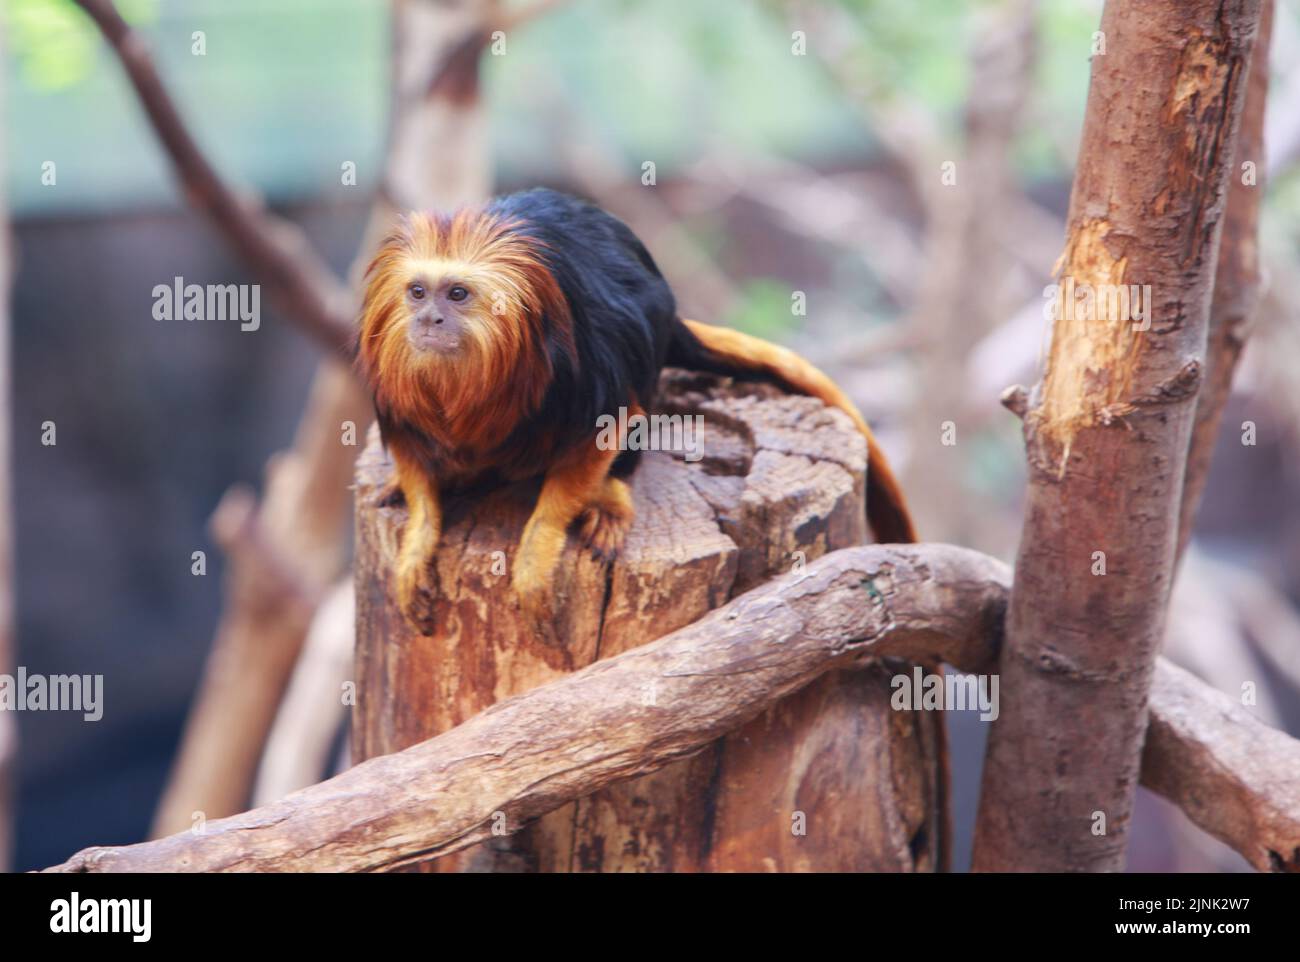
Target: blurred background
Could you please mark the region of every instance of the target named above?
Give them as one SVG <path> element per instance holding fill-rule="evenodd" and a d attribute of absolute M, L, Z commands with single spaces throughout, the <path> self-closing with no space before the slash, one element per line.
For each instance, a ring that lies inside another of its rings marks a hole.
<path fill-rule="evenodd" d="M 1041 296 L 1061 244 L 1101 2 L 681 0 L 580 0 L 540 4 L 482 55 L 477 107 L 487 187 L 494 192 L 544 184 L 590 197 L 631 223 L 674 285 L 684 314 L 783 341 L 821 365 L 854 396 L 904 477 L 922 533 L 1014 560 L 1024 468 L 1018 420 L 997 403 L 1003 387 L 1034 383 L 1047 333 Z M 34 673 L 103 673 L 106 712 L 93 724 L 70 712 L 18 712 L 14 869 L 54 865 L 85 845 L 132 843 L 147 837 L 223 609 L 224 554 L 208 522 L 231 485 L 262 487 L 269 457 L 292 443 L 322 351 L 264 298 L 260 331 L 221 321 L 155 321 L 154 285 L 257 282 L 215 229 L 190 208 L 114 54 L 71 0 L 4 0 L 5 186 L 12 225 L 12 381 L 17 664 Z M 301 232 L 341 278 L 357 258 L 390 138 L 394 8 L 380 0 L 122 0 L 117 8 L 144 37 L 190 131 L 226 183 L 262 198 Z M 1300 3 L 1282 0 L 1274 29 L 1262 237 L 1267 284 L 1230 402 L 1192 549 L 1182 565 L 1167 653 L 1224 692 L 1256 680 L 1260 718 L 1300 735 L 1300 382 L 1291 373 L 1300 355 L 1294 275 L 1300 260 Z M 1130 870 L 1241 869 L 1246 864 L 1144 791 L 1133 836 Z M 984 729 L 973 715 L 952 714 L 957 868 L 967 865 Z M 57 445 L 41 444 L 44 421 L 57 423 Z M 951 421 L 958 443 L 939 444 L 942 423 Z M 193 574 L 193 551 L 206 552 L 207 574 Z M 1244 421 L 1256 424 L 1256 444 L 1240 443 Z M 941 182 L 945 162 L 956 162 L 956 185 Z M 806 314 L 791 311 L 794 291 L 806 294 Z"/>

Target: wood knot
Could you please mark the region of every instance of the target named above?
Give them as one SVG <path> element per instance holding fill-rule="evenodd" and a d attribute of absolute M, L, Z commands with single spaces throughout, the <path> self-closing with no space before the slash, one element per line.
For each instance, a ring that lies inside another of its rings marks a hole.
<path fill-rule="evenodd" d="M 1194 358 L 1189 360 L 1174 374 L 1164 379 L 1151 390 L 1135 399 L 1134 404 L 1156 404 L 1173 403 L 1193 397 L 1199 391 L 1205 367 L 1199 360 Z"/>
<path fill-rule="evenodd" d="M 1000 403 L 1010 411 L 1023 420 L 1028 412 L 1029 400 L 1028 391 L 1021 385 L 1017 384 L 1010 386 L 1003 391 L 1000 397 Z"/>

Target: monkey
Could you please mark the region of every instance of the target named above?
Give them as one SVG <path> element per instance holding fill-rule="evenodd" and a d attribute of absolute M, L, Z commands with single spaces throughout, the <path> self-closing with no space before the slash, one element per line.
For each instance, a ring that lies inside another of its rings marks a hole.
<path fill-rule="evenodd" d="M 444 491 L 541 477 L 540 491 L 519 543 L 510 583 L 524 613 L 537 625 L 548 619 L 552 584 L 571 529 L 596 556 L 613 558 L 633 521 L 634 509 L 628 481 L 642 453 L 623 444 L 597 444 L 599 418 L 619 412 L 641 413 L 652 403 L 661 370 L 667 366 L 767 382 L 816 398 L 846 413 L 868 444 L 867 513 L 875 538 L 883 542 L 915 542 L 915 530 L 901 488 L 865 421 L 849 399 L 826 375 L 792 351 L 740 332 L 679 317 L 674 295 L 646 248 L 627 225 L 593 204 L 550 189 L 535 188 L 449 213 L 412 212 L 381 242 L 365 274 L 356 362 L 371 391 L 380 433 L 395 468 L 389 499 L 404 498 L 409 516 L 399 542 L 394 574 L 398 606 L 421 633 L 431 634 L 436 581 L 432 560 L 441 534 Z"/>

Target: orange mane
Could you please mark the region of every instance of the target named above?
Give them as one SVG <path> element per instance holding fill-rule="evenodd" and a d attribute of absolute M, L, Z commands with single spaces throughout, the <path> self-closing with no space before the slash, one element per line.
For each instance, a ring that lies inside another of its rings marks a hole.
<path fill-rule="evenodd" d="M 377 409 L 450 448 L 483 452 L 501 444 L 516 425 L 539 407 L 553 374 L 544 325 L 551 324 L 551 337 L 576 357 L 567 303 L 544 259 L 539 241 L 520 230 L 523 224 L 503 220 L 481 210 L 465 209 L 451 215 L 411 214 L 384 240 L 367 270 L 359 337 L 358 362 L 374 392 Z M 408 284 L 418 272 L 432 270 L 454 275 L 472 285 L 476 295 L 465 349 L 452 358 L 422 355 L 411 347 L 405 334 L 410 315 L 404 299 Z"/>

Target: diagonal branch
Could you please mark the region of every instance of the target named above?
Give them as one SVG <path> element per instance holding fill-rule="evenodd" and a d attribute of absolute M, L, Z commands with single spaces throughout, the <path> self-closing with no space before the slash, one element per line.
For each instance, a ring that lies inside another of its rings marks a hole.
<path fill-rule="evenodd" d="M 828 671 L 868 657 L 939 658 L 970 665 L 987 659 L 1005 599 L 1009 573 L 1003 563 L 963 548 L 929 544 L 904 548 L 873 546 L 833 552 L 799 572 L 763 585 L 677 632 L 495 705 L 450 731 L 399 753 L 376 758 L 271 805 L 207 825 L 206 835 L 183 834 L 126 848 L 86 850 L 60 868 L 66 871 L 196 870 L 368 871 L 388 869 L 451 853 L 487 838 L 516 831 L 523 823 L 611 783 L 643 774 L 694 753 Z"/>
<path fill-rule="evenodd" d="M 1300 742 L 1259 722 L 1242 706 L 1166 660 L 1158 662 L 1151 697 L 1152 707 L 1142 762 L 1142 785 L 1175 802 L 1196 825 L 1235 849 L 1260 871 L 1300 871 Z"/>
<path fill-rule="evenodd" d="M 277 308 L 329 351 L 350 356 L 354 337 L 354 298 L 294 225 L 265 211 L 261 204 L 238 196 L 221 179 L 192 136 L 157 71 L 143 38 L 124 21 L 111 0 L 77 0 L 78 5 L 90 16 L 119 59 L 157 136 L 168 154 L 189 203 L 202 210 L 260 279 Z"/>
<path fill-rule="evenodd" d="M 51 871 L 376 871 L 446 855 L 502 833 L 613 782 L 644 774 L 699 750 L 830 669 L 849 667 L 869 658 L 942 659 L 968 672 L 988 671 L 995 663 L 1010 586 L 1009 568 L 987 555 L 943 544 L 908 546 L 868 546 L 832 552 L 798 572 L 761 586 L 668 636 L 496 705 L 449 732 L 392 755 L 382 756 L 265 807 L 208 824 L 205 834 L 184 833 L 135 846 L 86 849 Z M 1261 868 L 1293 868 L 1300 835 L 1300 742 L 1268 728 L 1185 672 L 1162 663 L 1153 693 L 1143 780 Z"/>

